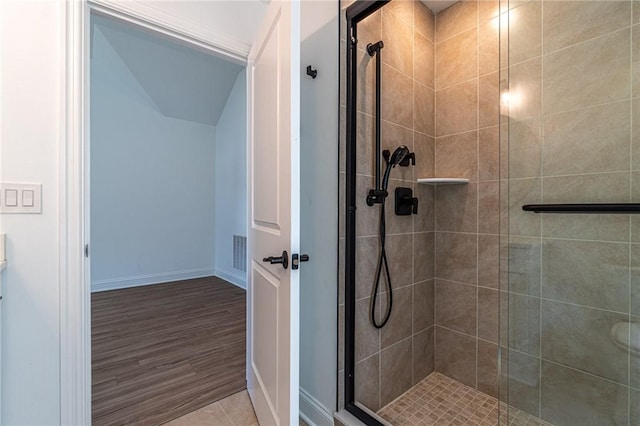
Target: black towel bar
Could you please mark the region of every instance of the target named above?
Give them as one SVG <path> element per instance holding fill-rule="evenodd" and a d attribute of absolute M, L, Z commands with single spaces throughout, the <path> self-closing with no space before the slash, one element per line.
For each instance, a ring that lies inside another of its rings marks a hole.
<path fill-rule="evenodd" d="M 586 214 L 640 214 L 640 203 L 592 203 L 588 204 L 537 204 L 523 205 L 522 210 L 538 213 L 563 213 Z"/>

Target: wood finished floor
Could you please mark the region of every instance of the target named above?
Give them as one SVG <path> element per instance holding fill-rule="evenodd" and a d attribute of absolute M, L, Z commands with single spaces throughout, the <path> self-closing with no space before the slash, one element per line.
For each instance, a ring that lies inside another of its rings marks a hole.
<path fill-rule="evenodd" d="M 246 292 L 217 277 L 209 277 L 170 283 L 97 293 L 92 294 L 92 419 L 94 425 L 121 425 L 125 424 L 160 425 L 245 389 Z"/>

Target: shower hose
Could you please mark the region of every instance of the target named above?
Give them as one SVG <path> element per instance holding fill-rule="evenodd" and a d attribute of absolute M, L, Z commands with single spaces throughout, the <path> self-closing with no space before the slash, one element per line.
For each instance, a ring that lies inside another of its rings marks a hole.
<path fill-rule="evenodd" d="M 380 216 L 379 236 L 380 240 L 380 251 L 376 270 L 375 281 L 370 312 L 371 316 L 371 321 L 375 328 L 380 329 L 384 327 L 390 318 L 393 302 L 393 298 L 390 273 L 387 260 L 385 247 L 386 233 L 386 221 L 385 208 L 386 196 L 381 203 Z M 375 307 L 377 302 L 378 294 L 383 271 L 384 269 L 388 291 L 387 296 L 388 294 L 387 308 L 382 319 L 379 323 L 376 318 L 376 311 Z M 387 191 L 387 186 L 383 180 L 383 190 Z"/>

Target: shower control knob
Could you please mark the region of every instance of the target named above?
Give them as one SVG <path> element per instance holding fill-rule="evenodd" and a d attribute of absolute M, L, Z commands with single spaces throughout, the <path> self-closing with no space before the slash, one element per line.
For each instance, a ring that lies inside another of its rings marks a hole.
<path fill-rule="evenodd" d="M 281 256 L 275 257 L 276 256 L 271 256 L 263 258 L 263 262 L 268 262 L 271 264 L 282 264 L 283 268 L 286 269 L 288 268 L 288 255 L 287 251 L 283 251 Z"/>
<path fill-rule="evenodd" d="M 305 262 L 309 261 L 309 255 L 307 254 L 297 255 L 299 254 L 293 254 L 292 257 L 292 270 L 297 270 L 299 267 L 299 263 L 301 262 Z"/>

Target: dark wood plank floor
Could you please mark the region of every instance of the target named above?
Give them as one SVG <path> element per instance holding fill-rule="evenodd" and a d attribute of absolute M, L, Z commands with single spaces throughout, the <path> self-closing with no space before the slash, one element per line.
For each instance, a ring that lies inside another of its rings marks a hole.
<path fill-rule="evenodd" d="M 158 425 L 188 413 L 239 391 L 245 388 L 246 292 L 215 276 L 184 281 L 96 293 L 92 297 L 92 416 L 94 425 L 114 425 L 133 424 Z"/>

